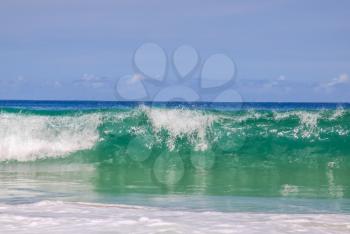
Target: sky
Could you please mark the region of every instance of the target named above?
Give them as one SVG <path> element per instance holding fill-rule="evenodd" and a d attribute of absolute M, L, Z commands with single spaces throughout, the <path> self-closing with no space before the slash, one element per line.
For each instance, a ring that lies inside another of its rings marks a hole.
<path fill-rule="evenodd" d="M 244 101 L 303 102 L 350 102 L 350 1 L 344 0 L 291 1 L 285 0 L 227 1 L 190 0 L 167 1 L 161 0 L 140 1 L 132 0 L 123 1 L 115 0 L 0 0 L 0 99 L 59 100 L 148 100 L 174 98 L 178 95 L 181 99 L 215 100 L 219 97 L 226 97 L 227 101 L 236 101 L 238 96 Z M 232 96 L 226 95 L 229 89 L 237 93 Z M 180 75 L 186 70 L 191 70 L 184 76 Z M 205 84 L 213 85 L 218 87 L 205 87 Z"/>

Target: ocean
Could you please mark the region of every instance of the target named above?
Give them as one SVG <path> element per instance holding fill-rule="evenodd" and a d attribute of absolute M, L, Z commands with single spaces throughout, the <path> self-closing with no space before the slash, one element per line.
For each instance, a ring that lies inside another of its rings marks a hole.
<path fill-rule="evenodd" d="M 0 233 L 61 233 L 74 232 L 97 233 L 350 233 L 350 103 L 182 103 L 63 101 L 0 101 Z"/>

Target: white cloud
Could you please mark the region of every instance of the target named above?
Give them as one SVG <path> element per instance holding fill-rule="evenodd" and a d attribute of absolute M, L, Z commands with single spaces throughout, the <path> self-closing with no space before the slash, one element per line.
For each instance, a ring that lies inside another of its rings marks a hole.
<path fill-rule="evenodd" d="M 59 81 L 54 81 L 53 85 L 55 88 L 59 88 L 63 86 L 61 82 Z"/>
<path fill-rule="evenodd" d="M 109 78 L 96 76 L 92 74 L 85 74 L 78 80 L 74 81 L 74 83 L 81 84 L 85 86 L 91 87 L 94 88 L 100 88 L 105 86 L 111 81 L 108 79 Z"/>
<path fill-rule="evenodd" d="M 128 80 L 128 84 L 133 84 L 144 79 L 144 77 L 140 74 L 135 74 Z"/>
<path fill-rule="evenodd" d="M 283 75 L 281 75 L 275 79 L 271 80 L 267 80 L 265 84 L 262 86 L 265 88 L 270 88 L 278 86 L 281 86 L 282 85 L 285 80 L 286 82 L 286 77 Z"/>
<path fill-rule="evenodd" d="M 283 81 L 287 79 L 286 78 L 284 75 L 280 75 L 277 80 L 279 81 Z"/>
<path fill-rule="evenodd" d="M 19 75 L 16 79 L 16 81 L 21 82 L 25 80 L 25 77 L 21 75 Z"/>
<path fill-rule="evenodd" d="M 22 75 L 18 75 L 17 77 L 6 80 L 4 80 L 0 81 L 3 85 L 7 85 L 13 87 L 24 85 L 28 80 Z"/>
<path fill-rule="evenodd" d="M 350 82 L 350 78 L 349 78 L 348 74 L 344 73 L 342 74 L 328 82 L 319 84 L 317 88 L 318 89 L 322 88 L 327 89 L 329 89 L 342 84 L 346 84 Z"/>

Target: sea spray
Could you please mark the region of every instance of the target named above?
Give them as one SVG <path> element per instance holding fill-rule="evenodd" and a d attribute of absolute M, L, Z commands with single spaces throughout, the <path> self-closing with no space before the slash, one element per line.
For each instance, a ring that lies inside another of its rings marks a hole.
<path fill-rule="evenodd" d="M 210 110 L 198 110 L 171 108 L 154 108 L 142 106 L 127 110 L 96 110 L 83 112 L 79 111 L 30 111 L 14 110 L 9 111 L 3 110 L 0 114 L 0 161 L 10 160 L 27 161 L 46 158 L 67 157 L 73 153 L 81 151 L 112 151 L 116 149 L 127 149 L 130 154 L 137 153 L 137 145 L 144 149 L 161 148 L 165 150 L 178 152 L 182 150 L 203 152 L 212 151 L 217 154 L 234 154 L 240 150 L 242 154 L 253 153 L 254 149 L 265 149 L 264 154 L 273 157 L 276 150 L 282 148 L 286 151 L 298 149 L 307 151 L 311 147 L 320 152 L 347 155 L 349 151 L 350 114 L 348 110 L 307 110 L 287 111 L 265 110 L 218 111 Z"/>

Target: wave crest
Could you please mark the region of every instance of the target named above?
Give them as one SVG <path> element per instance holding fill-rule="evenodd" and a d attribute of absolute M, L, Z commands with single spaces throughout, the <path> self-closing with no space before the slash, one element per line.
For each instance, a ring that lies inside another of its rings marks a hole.
<path fill-rule="evenodd" d="M 133 139 L 138 138 L 135 144 L 138 148 L 129 152 L 143 151 L 144 147 L 138 147 L 143 141 L 145 147 L 151 151 L 154 146 L 158 149 L 173 151 L 183 150 L 208 151 L 214 151 L 214 153 L 237 153 L 243 146 L 243 151 L 250 152 L 261 149 L 274 150 L 279 147 L 289 149 L 293 145 L 303 148 L 309 147 L 311 143 L 321 151 L 330 151 L 332 147 L 334 151 L 347 152 L 346 146 L 350 132 L 350 118 L 348 110 L 339 109 L 335 110 L 299 110 L 285 111 L 257 110 L 227 111 L 197 110 L 173 108 L 154 108 L 142 106 L 135 109 L 82 112 L 43 112 L 0 112 L 0 161 L 12 160 L 25 161 L 47 158 L 54 158 L 66 156 L 77 151 L 95 149 L 94 153 L 107 157 L 117 150 L 125 150 Z"/>
<path fill-rule="evenodd" d="M 47 116 L 6 113 L 0 113 L 0 160 L 14 160 L 23 161 L 34 160 L 49 157 L 59 157 L 75 151 L 89 149 L 94 146 L 99 139 L 98 127 L 101 122 L 101 116 L 97 114 L 89 114 L 77 116 Z"/>
<path fill-rule="evenodd" d="M 206 150 L 208 147 L 206 136 L 207 129 L 210 128 L 213 123 L 218 117 L 210 114 L 204 114 L 203 112 L 191 110 L 181 109 L 162 109 L 150 108 L 144 107 L 143 109 L 147 115 L 153 127 L 154 133 L 159 133 L 163 129 L 167 130 L 170 135 L 167 144 L 169 149 L 172 150 L 175 148 L 175 142 L 176 138 L 186 136 L 190 136 L 193 143 L 196 143 L 196 150 Z"/>

